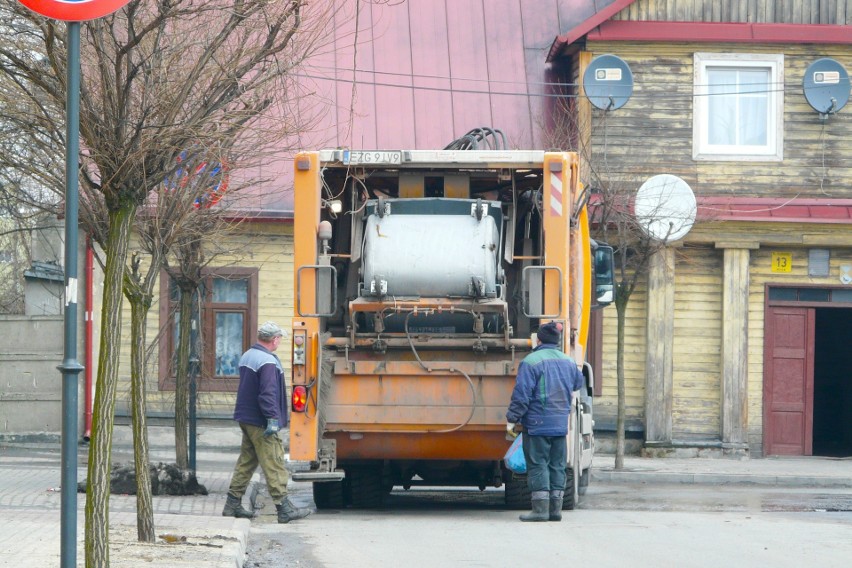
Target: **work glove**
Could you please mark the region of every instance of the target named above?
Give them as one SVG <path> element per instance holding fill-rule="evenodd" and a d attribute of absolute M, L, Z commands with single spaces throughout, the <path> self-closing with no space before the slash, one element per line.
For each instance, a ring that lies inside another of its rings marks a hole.
<path fill-rule="evenodd" d="M 516 423 L 507 422 L 506 426 L 507 436 L 508 437 L 515 438 L 518 436 L 518 432 L 515 429 L 517 425 Z"/>
<path fill-rule="evenodd" d="M 279 421 L 276 419 L 267 419 L 267 426 L 264 432 L 264 436 L 269 436 L 275 434 L 280 431 Z"/>

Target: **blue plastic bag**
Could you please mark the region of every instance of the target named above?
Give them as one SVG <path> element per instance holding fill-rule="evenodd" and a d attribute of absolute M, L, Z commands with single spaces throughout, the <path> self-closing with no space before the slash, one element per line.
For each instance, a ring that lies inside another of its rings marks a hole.
<path fill-rule="evenodd" d="M 522 445 L 522 439 L 523 435 L 521 432 L 517 437 L 507 451 L 504 457 L 504 462 L 507 468 L 514 473 L 519 474 L 525 474 L 527 470 L 525 458 Z"/>

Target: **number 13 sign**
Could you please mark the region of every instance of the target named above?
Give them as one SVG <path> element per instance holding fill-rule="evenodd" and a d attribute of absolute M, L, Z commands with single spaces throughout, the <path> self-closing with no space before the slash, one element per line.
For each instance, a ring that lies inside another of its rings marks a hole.
<path fill-rule="evenodd" d="M 116 11 L 127 4 L 129 0 L 19 0 L 19 2 L 31 10 L 41 15 L 54 19 L 73 22 L 85 21 L 100 18 Z"/>

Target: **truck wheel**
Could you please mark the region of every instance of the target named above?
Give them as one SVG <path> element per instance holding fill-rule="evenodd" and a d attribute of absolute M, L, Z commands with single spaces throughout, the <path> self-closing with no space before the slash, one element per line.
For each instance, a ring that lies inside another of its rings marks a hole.
<path fill-rule="evenodd" d="M 355 508 L 377 508 L 381 507 L 386 493 L 383 486 L 381 470 L 377 468 L 359 468 L 357 469 L 347 470 L 347 476 L 350 481 L 350 491 L 351 505 Z"/>
<path fill-rule="evenodd" d="M 579 495 L 585 495 L 589 485 L 590 479 L 591 466 L 584 471 L 580 477 L 578 491 Z"/>
<path fill-rule="evenodd" d="M 563 505 L 562 510 L 574 510 L 577 500 L 577 494 L 574 489 L 576 485 L 575 482 L 574 470 L 571 468 L 566 468 L 566 488 L 564 494 Z"/>
<path fill-rule="evenodd" d="M 505 489 L 504 498 L 506 507 L 511 510 L 525 510 L 530 508 L 531 504 L 531 496 L 529 488 L 525 479 L 510 479 L 505 482 Z"/>
<path fill-rule="evenodd" d="M 318 510 L 333 509 L 340 509 L 345 507 L 344 492 L 343 481 L 336 481 L 332 482 L 313 482 L 313 496 L 315 504 Z"/>

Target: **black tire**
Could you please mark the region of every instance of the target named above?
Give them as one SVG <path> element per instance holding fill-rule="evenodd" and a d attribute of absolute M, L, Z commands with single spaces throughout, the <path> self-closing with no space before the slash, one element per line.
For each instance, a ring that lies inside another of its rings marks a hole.
<path fill-rule="evenodd" d="M 313 497 L 317 510 L 340 509 L 345 507 L 344 488 L 342 481 L 335 481 L 331 482 L 313 482 Z"/>
<path fill-rule="evenodd" d="M 573 490 L 575 485 L 574 480 L 574 470 L 571 468 L 566 468 L 566 488 L 564 494 L 563 505 L 562 510 L 574 510 L 576 503 L 576 494 Z"/>
<path fill-rule="evenodd" d="M 531 494 L 526 479 L 510 479 L 505 482 L 504 500 L 506 508 L 513 510 L 528 510 L 531 506 Z"/>
<path fill-rule="evenodd" d="M 376 468 L 359 468 L 346 472 L 349 479 L 351 504 L 353 508 L 380 508 L 383 504 L 384 498 L 386 494 L 385 488 L 383 487 L 381 470 Z"/>
<path fill-rule="evenodd" d="M 578 491 L 579 495 L 585 495 L 588 488 L 590 482 L 590 478 L 591 466 L 582 472 L 579 482 L 579 487 Z"/>

